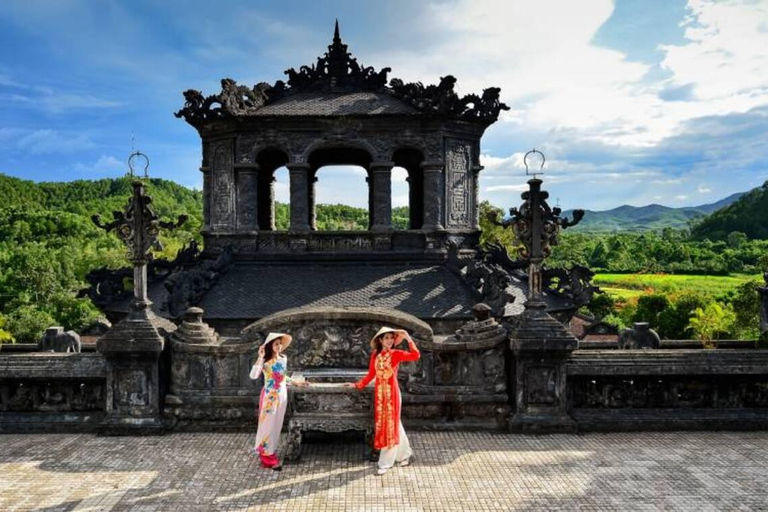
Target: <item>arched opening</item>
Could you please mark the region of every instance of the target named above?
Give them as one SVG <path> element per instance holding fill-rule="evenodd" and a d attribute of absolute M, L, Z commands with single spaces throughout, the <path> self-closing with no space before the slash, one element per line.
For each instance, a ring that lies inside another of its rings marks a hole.
<path fill-rule="evenodd" d="M 282 151 L 278 149 L 267 149 L 262 151 L 257 155 L 256 162 L 258 166 L 258 186 L 257 211 L 259 228 L 266 231 L 278 229 L 287 229 L 290 221 L 289 212 L 285 216 L 282 210 L 287 209 L 287 203 L 289 199 L 288 190 L 288 170 L 284 167 L 288 160 L 288 156 Z M 280 209 L 281 217 L 279 223 L 277 209 Z M 281 205 L 275 205 L 279 201 Z"/>
<path fill-rule="evenodd" d="M 310 168 L 310 190 L 309 199 L 310 225 L 311 229 L 321 231 L 356 231 L 370 229 L 372 192 L 369 176 L 369 167 L 372 159 L 366 151 L 358 148 L 342 147 L 318 149 L 311 154 L 308 160 Z"/>
<path fill-rule="evenodd" d="M 290 196 L 289 173 L 287 167 L 283 166 L 274 171 L 273 175 L 272 184 L 274 188 L 274 200 L 272 204 L 274 221 L 275 225 L 273 229 L 280 230 L 288 230 L 290 227 Z"/>
<path fill-rule="evenodd" d="M 395 230 L 405 230 L 409 229 L 411 224 L 409 202 L 410 204 L 409 193 L 408 171 L 402 167 L 393 167 L 391 177 L 391 186 L 392 198 L 391 202 L 392 214 L 392 225 Z"/>
<path fill-rule="evenodd" d="M 421 165 L 424 161 L 424 157 L 422 152 L 416 149 L 410 148 L 403 148 L 395 151 L 393 158 L 396 168 L 404 169 L 407 174 L 406 180 L 407 186 L 409 229 L 420 229 L 423 225 L 424 212 L 423 207 L 424 188 L 423 187 L 423 173 Z M 394 188 L 394 178 L 393 181 L 393 198 L 395 197 Z"/>

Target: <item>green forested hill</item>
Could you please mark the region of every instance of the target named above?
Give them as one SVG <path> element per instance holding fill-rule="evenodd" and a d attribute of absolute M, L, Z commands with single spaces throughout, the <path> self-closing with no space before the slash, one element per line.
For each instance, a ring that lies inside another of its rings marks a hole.
<path fill-rule="evenodd" d="M 51 325 L 61 325 L 68 329 L 80 330 L 100 314 L 90 300 L 75 298 L 76 292 L 87 285 L 84 278 L 88 271 L 104 266 L 115 268 L 126 266 L 125 248 L 114 234 L 108 234 L 94 225 L 89 217 L 99 213 L 104 221 L 109 221 L 113 210 L 123 210 L 132 193 L 131 179 L 123 178 L 86 181 L 36 183 L 0 174 L 0 342 L 7 341 L 10 333 L 17 341 L 36 342 L 42 330 Z M 151 178 L 147 183 L 147 190 L 153 199 L 152 206 L 161 219 L 174 220 L 179 214 L 187 214 L 189 219 L 181 229 L 160 236 L 165 250 L 154 256 L 172 258 L 181 247 L 193 239 L 198 239 L 202 221 L 202 192 L 188 189 L 170 181 Z M 317 225 L 319 230 L 364 230 L 368 228 L 368 210 L 342 205 L 317 205 Z M 289 225 L 289 204 L 277 203 L 276 208 L 277 229 L 287 229 Z M 400 230 L 408 227 L 408 208 L 393 208 L 393 223 Z"/>
<path fill-rule="evenodd" d="M 83 278 L 88 271 L 105 265 L 114 268 L 126 265 L 125 248 L 114 234 L 108 234 L 94 225 L 90 219 L 91 214 L 100 214 L 105 221 L 112 220 L 111 211 L 123 209 L 132 193 L 131 180 L 126 178 L 58 183 L 35 183 L 0 174 L 0 343 L 11 333 L 18 341 L 35 342 L 44 328 L 53 325 L 61 325 L 68 329 L 79 330 L 94 320 L 99 313 L 89 299 L 75 299 L 76 292 L 87 284 Z M 153 179 L 147 182 L 147 189 L 153 200 L 152 206 L 162 219 L 170 220 L 185 212 L 190 218 L 181 229 L 160 238 L 166 248 L 160 256 L 172 256 L 186 243 L 198 237 L 202 221 L 202 193 L 165 180 Z"/>
<path fill-rule="evenodd" d="M 752 190 L 742 196 L 736 201 L 716 211 L 696 225 L 692 230 L 692 235 L 695 239 L 726 240 L 731 233 L 738 232 L 744 233 L 748 239 L 768 239 L 768 180 L 760 187 Z"/>
<path fill-rule="evenodd" d="M 656 204 L 638 207 L 625 205 L 610 210 L 600 211 L 587 210 L 584 219 L 575 227 L 573 231 L 590 232 L 652 231 L 660 231 L 664 229 L 687 229 L 691 223 L 703 218 L 716 210 L 732 203 L 744 194 L 737 193 L 714 203 L 691 207 L 674 208 Z M 570 210 L 563 213 L 568 217 L 573 216 Z"/>

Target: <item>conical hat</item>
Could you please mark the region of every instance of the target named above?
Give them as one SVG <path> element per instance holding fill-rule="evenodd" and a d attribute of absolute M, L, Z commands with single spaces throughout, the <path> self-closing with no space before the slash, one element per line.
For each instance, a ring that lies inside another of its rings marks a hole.
<path fill-rule="evenodd" d="M 276 333 L 270 332 L 261 346 L 265 346 L 272 341 L 278 338 L 283 337 L 282 347 L 282 351 L 285 351 L 292 342 L 292 336 L 288 334 L 282 333 Z"/>
<path fill-rule="evenodd" d="M 380 328 L 378 332 L 372 337 L 370 342 L 371 346 L 375 349 L 375 341 L 378 337 L 382 335 L 390 332 L 395 333 L 395 339 L 393 345 L 397 345 L 403 341 L 404 337 L 402 330 L 384 326 Z"/>

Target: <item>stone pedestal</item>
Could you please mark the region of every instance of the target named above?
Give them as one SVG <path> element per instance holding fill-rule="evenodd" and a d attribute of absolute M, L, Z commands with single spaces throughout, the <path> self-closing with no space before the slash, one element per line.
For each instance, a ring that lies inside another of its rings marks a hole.
<path fill-rule="evenodd" d="M 577 339 L 560 323 L 543 310 L 530 308 L 524 312 L 517 327 L 511 334 L 510 345 L 514 355 L 514 370 L 511 377 L 509 389 L 514 391 L 515 411 L 510 421 L 510 431 L 530 433 L 570 432 L 576 431 L 576 423 L 566 412 L 566 360 L 571 352 L 577 347 Z"/>
<path fill-rule="evenodd" d="M 165 335 L 174 330 L 176 326 L 168 321 L 155 316 L 146 305 L 142 308 L 137 305 L 127 318 L 117 324 L 98 341 L 97 350 L 104 355 L 107 366 L 106 405 L 106 417 L 99 427 L 98 432 L 102 435 L 155 435 L 164 433 L 164 427 L 161 419 L 160 388 L 160 357 L 165 345 Z"/>

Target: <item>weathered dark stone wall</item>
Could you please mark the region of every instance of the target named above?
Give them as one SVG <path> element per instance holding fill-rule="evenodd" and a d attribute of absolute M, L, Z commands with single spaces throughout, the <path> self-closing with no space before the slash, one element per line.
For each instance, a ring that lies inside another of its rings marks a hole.
<path fill-rule="evenodd" d="M 732 349 L 698 350 L 670 349 L 666 350 L 579 350 L 574 352 L 567 362 L 568 413 L 577 421 L 579 430 L 667 430 L 690 429 L 768 429 L 768 350 Z"/>
<path fill-rule="evenodd" d="M 0 433 L 53 432 L 94 432 L 105 415 L 106 364 L 102 355 L 97 353 L 82 353 L 14 352 L 0 354 Z"/>

